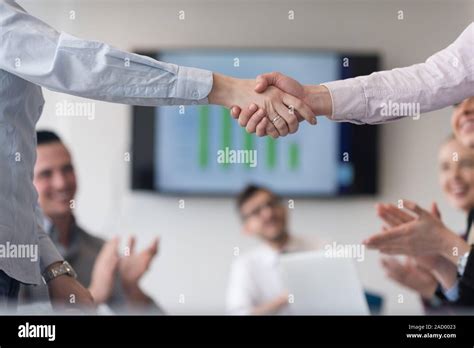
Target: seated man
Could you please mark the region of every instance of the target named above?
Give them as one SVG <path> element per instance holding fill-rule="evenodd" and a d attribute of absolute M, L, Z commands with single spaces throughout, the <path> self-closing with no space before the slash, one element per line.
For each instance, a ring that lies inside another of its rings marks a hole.
<path fill-rule="evenodd" d="M 287 209 L 276 195 L 266 188 L 250 185 L 241 192 L 237 199 L 237 204 L 243 227 L 243 232 L 247 235 L 257 236 L 262 242 L 262 246 L 247 254 L 238 256 L 232 267 L 228 287 L 226 306 L 229 314 L 289 314 L 287 307 L 288 297 L 278 271 L 277 262 L 279 254 L 284 253 L 316 250 L 322 248 L 322 243 L 291 235 L 287 225 Z"/>
<path fill-rule="evenodd" d="M 139 281 L 148 268 L 158 250 L 158 240 L 154 241 L 148 248 L 139 253 L 134 252 L 135 239 L 131 238 L 124 256 L 120 257 L 118 253 L 119 238 L 114 238 L 107 242 L 84 231 L 77 223 L 72 212 L 72 208 L 77 186 L 75 173 L 70 153 L 59 137 L 55 133 L 47 131 L 38 131 L 37 136 L 37 159 L 34 171 L 34 184 L 38 192 L 40 205 L 45 215 L 44 227 L 63 256 L 72 266 L 75 270 L 79 281 L 88 288 L 97 305 L 105 304 L 114 312 L 142 312 L 158 314 L 163 312 L 139 287 Z M 22 286 L 20 290 L 20 304 L 28 304 L 48 301 L 48 294 L 43 284 L 38 286 Z"/>

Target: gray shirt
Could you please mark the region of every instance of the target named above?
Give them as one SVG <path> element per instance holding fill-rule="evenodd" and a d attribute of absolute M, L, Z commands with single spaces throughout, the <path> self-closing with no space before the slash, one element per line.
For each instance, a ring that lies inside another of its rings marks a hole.
<path fill-rule="evenodd" d="M 212 87 L 212 72 L 160 62 L 150 58 L 116 49 L 100 42 L 79 39 L 65 33 L 58 32 L 40 20 L 26 13 L 14 0 L 0 0 L 0 270 L 20 282 L 38 285 L 41 281 L 41 273 L 48 265 L 61 260 L 61 256 L 39 225 L 37 215 L 37 193 L 32 183 L 34 165 L 36 158 L 36 143 L 35 126 L 42 112 L 44 102 L 41 87 L 60 92 L 93 99 L 119 103 L 150 106 L 165 105 L 198 104 L 208 103 L 207 96 Z M 39 257 L 31 257 L 32 251 L 38 251 Z M 12 252 L 19 248 L 24 252 L 20 254 Z"/>

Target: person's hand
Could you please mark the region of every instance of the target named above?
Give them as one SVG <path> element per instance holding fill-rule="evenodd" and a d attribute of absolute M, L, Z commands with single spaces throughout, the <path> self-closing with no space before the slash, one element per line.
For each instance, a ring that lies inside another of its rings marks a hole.
<path fill-rule="evenodd" d="M 303 86 L 297 81 L 289 77 L 277 72 L 259 75 L 256 79 L 256 84 L 255 91 L 261 93 L 265 91 L 270 86 L 274 86 L 281 90 L 298 98 L 308 106 L 312 111 L 314 115 L 332 115 L 332 102 L 330 94 L 327 88 L 321 85 L 309 86 Z M 262 129 L 261 124 L 254 125 L 258 118 L 254 107 L 252 111 L 247 109 L 242 110 L 236 106 L 231 107 L 231 114 L 234 118 L 238 117 L 241 124 L 247 126 L 248 122 L 253 122 L 246 128 L 251 132 L 257 131 L 257 128 Z M 305 119 L 296 112 L 295 115 L 299 123 Z M 273 125 L 269 124 L 266 128 L 268 130 Z M 256 135 L 263 135 L 258 133 L 258 131 Z"/>
<path fill-rule="evenodd" d="M 398 214 L 397 221 L 389 221 L 396 218 L 394 213 L 389 219 L 387 214 L 382 214 L 391 227 L 385 229 L 380 233 L 370 237 L 363 242 L 370 248 L 379 250 L 384 253 L 391 254 L 400 254 L 416 256 L 433 255 L 441 254 L 446 236 L 447 230 L 443 223 L 439 219 L 429 212 L 421 208 L 413 202 L 404 199 L 403 203 L 405 208 L 415 214 L 411 219 L 406 217 L 406 212 L 400 212 L 405 214 Z"/>
<path fill-rule="evenodd" d="M 287 306 L 288 304 L 288 297 L 289 295 L 287 291 L 284 291 L 284 292 L 269 302 L 256 307 L 252 310 L 251 314 L 256 315 L 268 315 L 275 314 L 283 308 Z"/>
<path fill-rule="evenodd" d="M 411 215 L 405 211 L 399 208 L 392 204 L 384 204 L 380 203 L 376 205 L 377 215 L 390 227 L 396 227 L 401 225 L 415 220 L 415 217 Z M 418 265 L 428 270 L 432 270 L 436 268 L 440 262 L 443 262 L 443 257 L 439 255 L 427 255 L 423 256 L 414 257 Z M 434 201 L 431 207 L 431 215 L 441 221 L 441 214 L 437 205 Z M 385 231 L 389 228 L 385 227 L 384 229 Z"/>
<path fill-rule="evenodd" d="M 82 312 L 94 312 L 96 307 L 91 293 L 75 279 L 67 275 L 61 275 L 49 281 L 47 284 L 52 306 L 56 309 L 61 311 L 78 310 Z"/>
<path fill-rule="evenodd" d="M 256 81 L 255 91 L 259 93 L 263 92 L 271 85 L 272 85 L 302 100 L 306 97 L 306 92 L 303 85 L 291 78 L 277 73 L 271 73 L 257 76 Z M 250 108 L 241 109 L 237 106 L 233 106 L 231 109 L 231 115 L 239 120 L 239 124 L 246 127 L 249 132 L 257 132 L 258 136 L 264 135 L 261 130 L 271 130 L 275 127 L 272 123 L 268 123 L 264 118 L 257 124 L 256 122 L 259 118 L 256 112 L 256 105 L 252 104 Z M 294 114 L 298 122 L 305 120 L 297 111 Z M 266 127 L 261 126 L 263 122 Z M 249 125 L 247 124 L 251 121 Z"/>
<path fill-rule="evenodd" d="M 446 258 L 439 254 L 436 255 L 415 256 L 414 259 L 418 267 L 426 271 L 429 271 L 445 289 L 450 289 L 456 281 L 457 267 Z M 413 216 L 391 204 L 377 204 L 377 212 L 380 218 L 381 218 L 391 227 L 395 227 L 411 221 L 416 220 Z M 441 216 L 437 204 L 433 202 L 432 204 L 431 213 L 434 217 L 441 221 Z"/>
<path fill-rule="evenodd" d="M 418 292 L 424 299 L 431 299 L 436 290 L 438 282 L 434 276 L 428 271 L 419 267 L 414 259 L 407 257 L 404 263 L 401 262 L 395 258 L 391 257 L 382 258 L 382 266 L 384 267 L 387 276 L 402 285 Z"/>
<path fill-rule="evenodd" d="M 430 255 L 438 255 L 444 257 L 452 263 L 456 265 L 459 256 L 466 252 L 470 249 L 468 244 L 461 238 L 447 228 L 438 217 L 423 209 L 413 202 L 405 200 L 403 202 L 405 208 L 415 214 L 411 221 L 404 221 L 399 217 L 401 224 L 394 227 L 384 227 L 383 231 L 366 239 L 363 243 L 372 249 L 377 249 L 384 253 L 391 254 L 399 254 L 410 255 L 418 257 Z"/>
<path fill-rule="evenodd" d="M 138 283 L 143 274 L 148 270 L 151 263 L 158 251 L 159 239 L 157 238 L 145 249 L 139 253 L 135 253 L 135 237 L 130 237 L 128 245 L 128 253 L 121 258 L 119 265 L 120 278 L 125 289 L 133 289 L 134 291 L 138 289 Z"/>
<path fill-rule="evenodd" d="M 101 304 L 107 302 L 112 293 L 117 270 L 120 258 L 118 253 L 119 237 L 115 237 L 105 243 L 98 255 L 94 264 L 91 277 L 91 282 L 89 289 L 96 303 Z"/>
<path fill-rule="evenodd" d="M 316 120 L 312 111 L 308 106 L 295 96 L 286 93 L 275 87 L 270 87 L 263 93 L 259 93 L 255 92 L 254 87 L 256 82 L 253 80 L 245 80 L 232 78 L 218 74 L 214 74 L 214 78 L 213 87 L 208 97 L 209 103 L 213 104 L 222 105 L 229 108 L 232 106 L 237 105 L 251 112 L 253 116 L 251 120 L 239 120 L 239 124 L 244 127 L 250 132 L 257 132 L 258 136 L 268 134 L 274 138 L 296 132 L 299 124 L 296 114 L 298 114 L 312 124 L 316 124 Z"/>

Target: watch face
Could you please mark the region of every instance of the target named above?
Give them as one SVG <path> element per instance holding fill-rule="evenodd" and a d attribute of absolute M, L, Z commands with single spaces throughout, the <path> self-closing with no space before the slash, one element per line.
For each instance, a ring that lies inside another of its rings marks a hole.
<path fill-rule="evenodd" d="M 65 262 L 64 264 L 64 268 L 68 275 L 73 276 L 71 277 L 77 278 L 77 274 L 76 273 L 72 267 L 68 262 Z"/>

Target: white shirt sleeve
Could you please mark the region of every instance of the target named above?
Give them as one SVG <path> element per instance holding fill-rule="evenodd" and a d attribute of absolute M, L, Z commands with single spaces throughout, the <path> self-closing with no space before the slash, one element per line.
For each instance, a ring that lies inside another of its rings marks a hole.
<path fill-rule="evenodd" d="M 227 291 L 226 302 L 226 312 L 230 314 L 249 315 L 254 307 L 252 296 L 253 292 L 252 289 L 253 283 L 251 279 L 251 276 L 246 266 L 246 263 L 238 259 L 232 264 Z"/>
<path fill-rule="evenodd" d="M 80 39 L 65 33 L 58 32 L 45 23 L 27 13 L 14 1 L 0 0 L 0 68 L 23 79 L 51 90 L 92 99 L 128 104 L 151 106 L 162 105 L 203 104 L 208 102 L 207 97 L 212 87 L 212 72 L 206 70 L 184 67 L 158 61 L 151 58 L 119 50 L 100 42 Z"/>
<path fill-rule="evenodd" d="M 418 103 L 420 113 L 427 112 L 445 107 L 460 102 L 468 97 L 474 96 L 474 23 L 471 23 L 451 45 L 428 58 L 424 63 L 413 65 L 408 67 L 373 73 L 370 75 L 322 84 L 328 88 L 332 98 L 332 107 L 333 113 L 330 118 L 336 121 L 346 121 L 358 124 L 366 123 L 371 124 L 382 123 L 401 118 L 404 115 L 397 115 L 389 110 L 388 105 L 396 105 L 399 109 L 408 103 Z"/>

